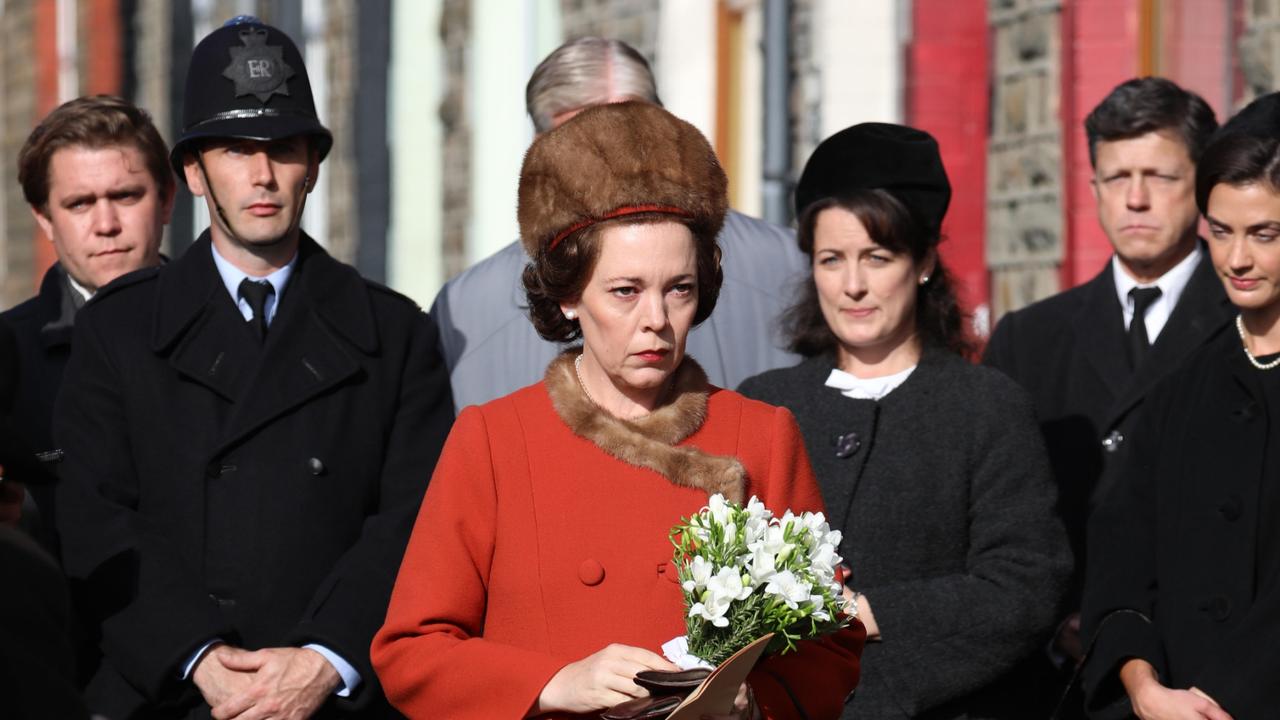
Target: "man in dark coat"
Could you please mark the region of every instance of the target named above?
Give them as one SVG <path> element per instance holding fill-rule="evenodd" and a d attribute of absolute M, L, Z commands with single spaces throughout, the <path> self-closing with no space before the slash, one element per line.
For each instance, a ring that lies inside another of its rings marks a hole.
<path fill-rule="evenodd" d="M 1094 173 L 1092 183 L 1101 224 L 1116 252 L 1101 273 L 1088 283 L 1004 316 L 994 330 L 983 361 L 1007 373 L 1030 392 L 1045 436 L 1059 490 L 1059 510 L 1067 526 L 1077 561 L 1070 606 L 1078 609 L 1085 558 L 1085 527 L 1091 506 L 1110 469 L 1117 467 L 1138 410 L 1150 388 L 1231 319 L 1233 313 L 1197 233 L 1198 214 L 1194 196 L 1195 164 L 1217 125 L 1212 111 L 1202 98 L 1162 78 L 1141 78 L 1118 85 L 1087 117 L 1085 126 Z M 1064 665 L 1080 657 L 1079 615 L 1076 611 L 1063 621 L 1053 650 Z M 1049 686 L 1046 697 L 1055 700 L 1059 687 Z"/>
<path fill-rule="evenodd" d="M 59 261 L 48 270 L 36 296 L 0 315 L 12 325 L 17 342 L 19 382 L 12 409 L 19 438 L 35 451 L 56 456 L 52 435 L 52 412 L 70 350 L 71 332 L 76 312 L 97 290 L 123 274 L 160 263 L 159 249 L 164 226 L 169 220 L 175 188 L 165 143 L 146 112 L 117 97 L 81 97 L 55 108 L 28 136 L 19 154 L 19 181 L 37 224 L 53 246 Z M 57 553 L 53 486 L 39 485 L 29 488 L 35 503 L 24 515 L 24 523 L 51 553 Z"/>
<path fill-rule="evenodd" d="M 55 415 L 55 433 L 65 451 L 59 495 L 66 571 L 89 582 L 101 613 L 104 662 L 86 690 L 91 709 L 113 718 L 206 716 L 229 717 L 380 717 L 390 714 L 368 659 L 369 642 L 381 622 L 413 519 L 452 419 L 451 398 L 433 324 L 410 300 L 369 281 L 330 257 L 297 225 L 332 139 L 317 119 L 303 58 L 289 37 L 254 18 L 239 17 L 213 32 L 195 48 L 188 74 L 183 132 L 170 157 L 188 185 L 207 204 L 213 224 L 178 261 L 119 280 L 83 308 L 75 326 L 74 348 Z"/>

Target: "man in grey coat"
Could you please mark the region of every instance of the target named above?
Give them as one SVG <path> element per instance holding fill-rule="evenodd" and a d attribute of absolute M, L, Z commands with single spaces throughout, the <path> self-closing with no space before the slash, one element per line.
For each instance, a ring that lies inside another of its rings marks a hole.
<path fill-rule="evenodd" d="M 430 312 L 439 322 L 442 349 L 448 367 L 456 409 L 486 402 L 541 380 L 547 366 L 561 348 L 540 338 L 528 319 L 521 275 L 529 260 L 517 240 L 444 284 Z M 793 365 L 801 359 L 785 349 L 777 318 L 791 302 L 793 286 L 803 277 L 807 262 L 795 243 L 793 231 L 730 210 L 718 240 L 722 250 L 724 280 L 716 312 L 688 336 L 687 352 L 703 366 L 713 384 L 733 388 L 743 380 L 766 370 Z M 567 42 L 545 58 L 533 72 L 526 90 L 527 109 L 539 134 L 550 130 L 592 105 L 634 99 L 660 104 L 649 64 L 636 50 L 622 41 L 588 37 Z"/>

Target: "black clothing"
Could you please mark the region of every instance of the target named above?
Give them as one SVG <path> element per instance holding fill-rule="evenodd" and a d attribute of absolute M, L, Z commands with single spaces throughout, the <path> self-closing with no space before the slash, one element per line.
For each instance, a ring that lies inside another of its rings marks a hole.
<path fill-rule="evenodd" d="M 1151 348 L 1145 366 L 1136 374 L 1129 368 L 1125 325 L 1110 263 L 1090 282 L 1005 315 L 995 327 L 982 362 L 1002 371 L 1028 390 L 1046 442 L 1059 495 L 1059 512 L 1067 528 L 1076 560 L 1070 603 L 1077 608 L 1085 561 L 1086 522 L 1097 486 L 1104 483 L 1134 431 L 1134 418 L 1151 388 L 1236 315 L 1205 251 L 1167 322 Z"/>
<path fill-rule="evenodd" d="M 88 713 L 78 691 L 70 634 L 70 610 L 65 581 L 55 561 L 29 537 L 17 529 L 0 526 L 0 684 L 0 716 L 7 720 L 88 719 Z"/>
<path fill-rule="evenodd" d="M 1280 521 L 1274 501 L 1276 476 L 1267 476 L 1265 451 L 1275 447 L 1280 397 L 1277 380 L 1250 366 L 1234 328 L 1226 328 L 1151 392 L 1125 464 L 1094 512 L 1088 535 L 1092 560 L 1087 570 L 1083 611 L 1084 633 L 1099 632 L 1097 645 L 1084 670 L 1091 715 L 1098 718 L 1127 718 L 1131 708 L 1116 673 L 1124 660 L 1135 656 L 1152 662 L 1167 687 L 1199 687 L 1237 720 L 1273 718 L 1280 700 L 1280 592 L 1274 547 L 1262 545 Z M 1146 614 L 1151 623 L 1130 612 L 1107 616 L 1124 608 Z"/>
<path fill-rule="evenodd" d="M 217 637 L 247 649 L 322 643 L 356 667 L 364 681 L 350 700 L 330 699 L 321 716 L 381 716 L 390 713 L 368 660 L 368 645 L 381 622 L 413 519 L 452 419 L 451 397 L 432 322 L 410 300 L 364 279 L 303 235 L 293 273 L 264 343 L 255 343 L 216 269 L 207 231 L 183 257 L 161 268 L 134 273 L 104 289 L 79 313 L 65 385 L 56 409 L 56 434 L 66 453 L 58 493 L 66 572 L 89 582 L 102 617 L 104 662 L 86 691 L 91 708 L 118 720 L 148 711 L 147 717 L 180 717 L 200 701 L 191 682 L 180 680 L 181 666 L 206 642 Z"/>
<path fill-rule="evenodd" d="M 70 350 L 74 318 L 83 300 L 72 288 L 65 272 L 58 263 L 46 272 L 37 295 L 0 315 L 13 329 L 18 348 L 18 384 L 12 407 L 12 416 L 18 436 L 25 446 L 40 454 L 56 450 L 52 435 L 53 406 L 61 385 Z M 32 485 L 28 489 L 38 511 L 38 517 L 24 517 L 24 523 L 47 550 L 56 557 L 59 551 L 56 529 L 56 500 L 53 485 Z"/>
<path fill-rule="evenodd" d="M 1163 292 L 1157 287 L 1141 288 L 1135 287 L 1128 292 L 1134 303 L 1134 313 L 1128 329 L 1130 367 L 1135 370 L 1141 368 L 1150 347 L 1150 343 L 1145 322 L 1145 315 L 1150 306 Z"/>
<path fill-rule="evenodd" d="M 763 373 L 742 383 L 741 393 L 789 409 L 797 419 L 834 528 L 844 532 L 841 552 L 853 570 L 850 586 L 866 595 L 885 639 L 865 646 L 862 679 L 843 716 L 860 720 L 915 717 L 944 718 L 1019 717 L 1017 701 L 1008 686 L 997 682 L 1023 657 L 1041 648 L 1053 628 L 1071 564 L 1063 529 L 1052 513 L 1053 493 L 1045 451 L 1024 392 L 1004 376 L 941 350 L 928 350 L 906 382 L 879 401 L 853 400 L 824 384 L 833 366 L 832 357 L 812 357 L 796 367 Z"/>

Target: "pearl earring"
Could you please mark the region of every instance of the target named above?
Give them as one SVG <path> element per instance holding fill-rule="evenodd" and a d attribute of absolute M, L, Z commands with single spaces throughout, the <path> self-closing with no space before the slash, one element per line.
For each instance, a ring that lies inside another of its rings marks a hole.
<path fill-rule="evenodd" d="M 919 282 L 922 286 L 928 283 L 929 279 L 930 279 L 928 275 L 926 275 L 921 278 Z"/>
<path fill-rule="evenodd" d="M 564 312 L 564 316 L 569 320 L 572 321 L 576 319 L 577 315 L 576 311 L 569 310 Z"/>

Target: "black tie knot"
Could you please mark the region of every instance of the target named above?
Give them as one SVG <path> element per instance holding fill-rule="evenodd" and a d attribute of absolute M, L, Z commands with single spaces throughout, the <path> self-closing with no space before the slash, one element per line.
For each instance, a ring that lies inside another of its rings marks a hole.
<path fill-rule="evenodd" d="M 1145 288 L 1135 287 L 1129 291 L 1129 295 L 1133 302 L 1133 313 L 1128 332 L 1130 363 L 1132 368 L 1136 370 L 1142 365 L 1150 346 L 1145 320 L 1145 314 L 1153 303 L 1161 296 L 1162 292 L 1159 287 L 1149 287 Z"/>
<path fill-rule="evenodd" d="M 1144 318 L 1146 312 L 1149 308 L 1162 294 L 1162 290 L 1158 287 L 1136 287 L 1130 290 L 1129 295 L 1133 299 L 1134 307 L 1134 318 Z"/>
<path fill-rule="evenodd" d="M 274 294 L 274 288 L 269 282 L 253 280 L 246 277 L 239 286 L 239 293 L 245 300 L 251 308 L 253 316 L 249 321 L 253 326 L 254 331 L 259 339 L 265 337 L 267 328 L 266 307 L 267 298 Z"/>

